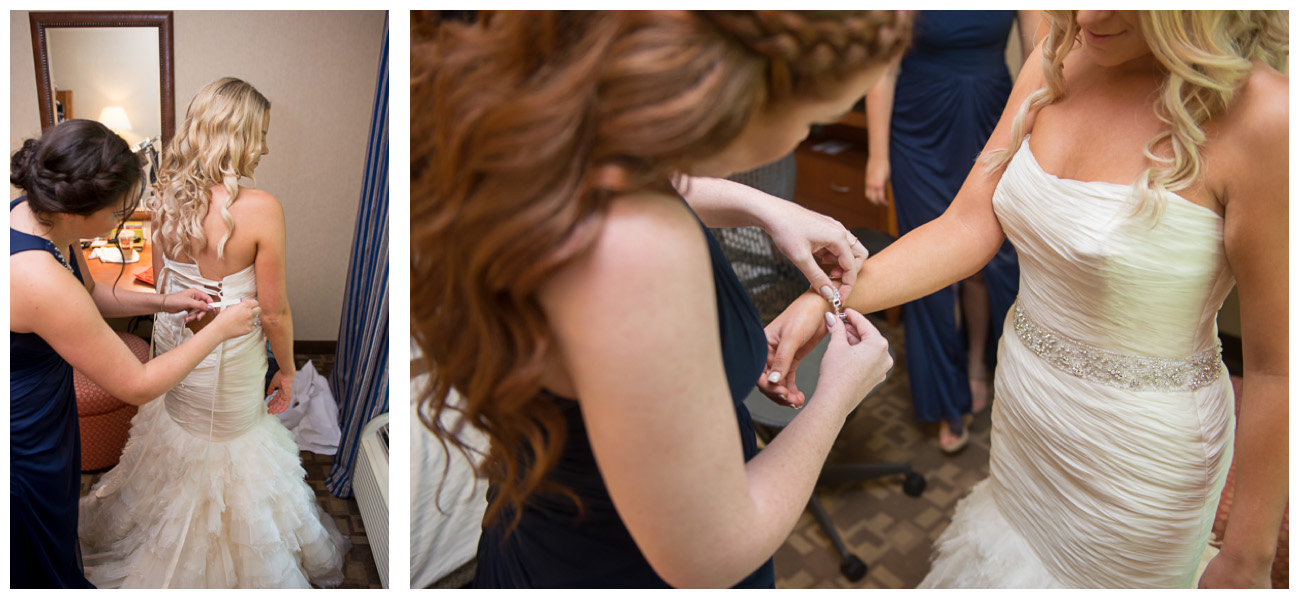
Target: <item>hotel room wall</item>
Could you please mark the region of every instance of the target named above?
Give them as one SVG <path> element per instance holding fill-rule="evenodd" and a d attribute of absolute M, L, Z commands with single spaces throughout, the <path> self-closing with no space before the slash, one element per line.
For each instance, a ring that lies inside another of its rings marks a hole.
<path fill-rule="evenodd" d="M 10 155 L 20 147 L 24 139 L 39 136 L 40 132 L 38 103 L 36 99 L 36 83 L 28 11 L 15 10 L 10 12 L 11 31 L 9 39 L 10 45 Z M 11 200 L 22 194 L 11 186 Z"/>
<path fill-rule="evenodd" d="M 287 228 L 288 284 L 297 340 L 336 340 L 355 220 L 362 181 L 367 138 L 384 21 L 383 11 L 175 11 L 174 16 L 175 106 L 178 128 L 191 98 L 206 84 L 222 76 L 236 76 L 255 85 L 272 102 L 269 153 L 258 167 L 256 185 L 276 196 L 284 206 Z M 11 152 L 40 131 L 27 11 L 11 11 Z"/>

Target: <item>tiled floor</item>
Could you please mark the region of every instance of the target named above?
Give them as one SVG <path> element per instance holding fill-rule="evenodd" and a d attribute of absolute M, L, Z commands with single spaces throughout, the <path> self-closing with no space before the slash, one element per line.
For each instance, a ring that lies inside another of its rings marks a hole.
<path fill-rule="evenodd" d="M 355 500 L 338 498 L 330 494 L 324 485 L 335 457 L 328 455 L 320 455 L 309 452 L 301 452 L 300 456 L 306 473 L 306 480 L 316 494 L 317 501 L 332 518 L 343 534 L 349 537 L 353 545 L 345 559 L 343 588 L 381 588 L 381 583 L 360 512 Z M 297 355 L 296 363 L 300 368 L 309 359 L 322 375 L 328 377 L 333 365 L 333 355 Z M 104 472 L 82 473 L 81 482 L 81 492 L 83 497 Z"/>

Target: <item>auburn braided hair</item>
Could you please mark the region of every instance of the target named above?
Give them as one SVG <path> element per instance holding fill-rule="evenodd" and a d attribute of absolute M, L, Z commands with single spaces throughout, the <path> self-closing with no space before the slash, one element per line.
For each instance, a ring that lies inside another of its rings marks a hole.
<path fill-rule="evenodd" d="M 911 15 L 889 11 L 722 11 L 543 11 L 539 12 L 484 12 L 474 24 L 441 23 L 431 35 L 424 29 L 412 49 L 411 169 L 412 173 L 412 337 L 422 352 L 423 368 L 432 374 L 429 389 L 415 398 L 420 419 L 443 443 L 473 455 L 461 434 L 467 425 L 485 433 L 489 442 L 478 468 L 496 487 L 484 519 L 489 525 L 509 507 L 512 529 L 528 496 L 544 492 L 568 493 L 545 477 L 559 458 L 566 434 L 562 412 L 542 390 L 543 371 L 555 353 L 553 335 L 536 292 L 552 273 L 592 245 L 613 197 L 663 186 L 676 170 L 728 147 L 756 112 L 791 102 L 822 100 L 852 75 L 893 58 L 910 42 Z"/>

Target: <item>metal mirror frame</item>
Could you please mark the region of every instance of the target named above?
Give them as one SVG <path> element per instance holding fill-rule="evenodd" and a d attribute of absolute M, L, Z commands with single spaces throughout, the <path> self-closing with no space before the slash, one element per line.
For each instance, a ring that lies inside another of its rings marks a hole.
<path fill-rule="evenodd" d="M 173 135 L 175 126 L 175 109 L 173 45 L 173 11 L 68 11 L 64 12 L 29 12 L 41 126 L 43 132 L 54 125 L 53 94 L 49 73 L 49 60 L 46 29 L 53 28 L 153 27 L 158 28 L 160 81 L 161 131 L 161 143 L 164 148 Z"/>

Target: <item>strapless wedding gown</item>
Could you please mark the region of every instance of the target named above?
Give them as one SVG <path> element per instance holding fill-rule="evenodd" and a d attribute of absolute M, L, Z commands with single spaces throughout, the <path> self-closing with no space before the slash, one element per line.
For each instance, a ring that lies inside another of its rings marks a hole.
<path fill-rule="evenodd" d="M 80 503 L 79 530 L 87 579 L 102 588 L 281 588 L 332 587 L 343 582 L 342 563 L 350 543 L 318 506 L 305 476 L 293 438 L 276 417 L 267 413 L 265 402 L 266 338 L 259 326 L 252 333 L 225 341 L 173 390 L 142 407 L 133 421 L 122 459 Z M 223 299 L 257 298 L 253 266 L 214 282 L 201 276 L 196 265 L 165 260 L 164 273 L 159 274 L 160 287 L 168 293 L 198 286 Z M 184 325 L 184 314 L 156 314 L 153 335 L 157 353 L 168 351 L 193 335 Z"/>
<path fill-rule="evenodd" d="M 1234 422 L 1232 389 L 1220 356 L 1215 316 L 1234 283 L 1223 252 L 1223 220 L 1214 212 L 1169 193 L 1162 218 L 1155 224 L 1130 217 L 1129 185 L 1060 179 L 1042 170 L 1025 139 L 992 197 L 996 214 L 1020 256 L 1020 292 L 1000 342 L 992 418 L 990 476 L 958 504 L 953 522 L 938 541 L 932 569 L 920 587 L 1192 587 L 1213 552 L 1207 543 L 1232 452 Z"/>

